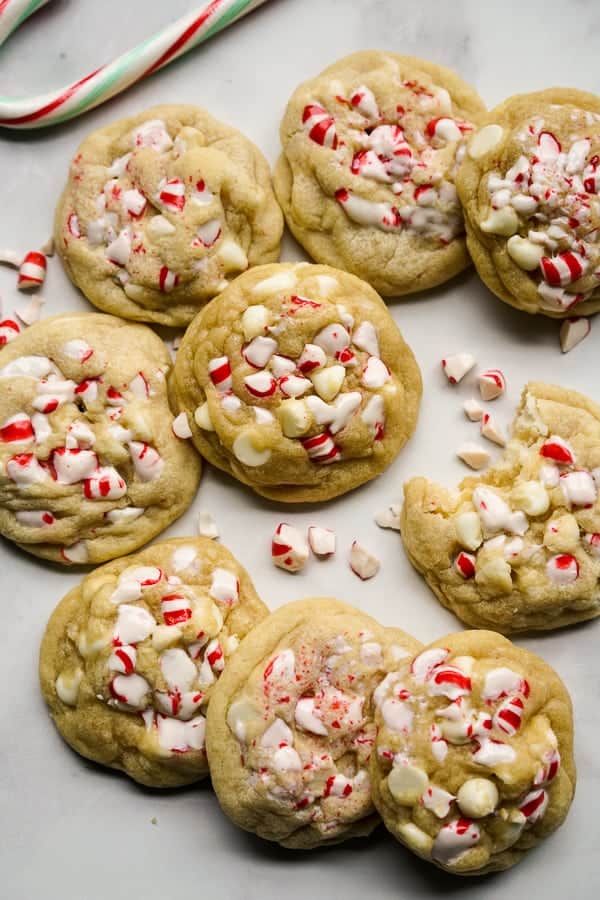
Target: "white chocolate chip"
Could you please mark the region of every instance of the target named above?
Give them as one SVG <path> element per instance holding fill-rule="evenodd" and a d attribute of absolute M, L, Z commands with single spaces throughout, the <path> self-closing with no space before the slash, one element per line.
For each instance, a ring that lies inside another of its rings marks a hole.
<path fill-rule="evenodd" d="M 477 583 L 500 593 L 508 593 L 512 592 L 513 587 L 511 575 L 511 567 L 507 561 L 501 557 L 492 557 L 492 558 L 478 564 L 475 578 Z"/>
<path fill-rule="evenodd" d="M 471 778 L 462 785 L 457 794 L 457 801 L 462 813 L 471 818 L 480 818 L 491 814 L 496 808 L 499 798 L 498 790 L 493 782 L 484 778 Z"/>
<path fill-rule="evenodd" d="M 482 232 L 508 237 L 515 234 L 519 225 L 519 219 L 514 209 L 510 206 L 505 206 L 499 209 L 492 209 L 486 219 L 480 225 Z"/>
<path fill-rule="evenodd" d="M 252 289 L 253 294 L 260 296 L 270 295 L 277 292 L 283 292 L 293 290 L 297 282 L 296 276 L 292 270 L 280 272 L 256 283 Z"/>
<path fill-rule="evenodd" d="M 307 405 L 304 401 L 295 399 L 287 399 L 282 402 L 279 407 L 277 412 L 282 430 L 284 435 L 289 438 L 297 438 L 304 434 L 309 430 L 311 423 L 311 419 L 309 414 Z"/>
<path fill-rule="evenodd" d="M 259 304 L 250 306 L 244 311 L 241 320 L 243 334 L 246 341 L 249 341 L 258 336 L 263 335 L 270 321 L 270 315 L 269 310 L 264 306 Z"/>
<path fill-rule="evenodd" d="M 467 549 L 472 550 L 478 549 L 482 542 L 482 535 L 480 519 L 476 512 L 466 512 L 456 516 L 454 522 L 456 537 L 460 544 Z"/>
<path fill-rule="evenodd" d="M 83 677 L 83 673 L 82 669 L 78 667 L 73 671 L 60 673 L 56 680 L 55 684 L 56 692 L 60 700 L 67 705 L 72 706 L 76 706 L 81 681 Z"/>
<path fill-rule="evenodd" d="M 544 486 L 538 481 L 527 481 L 516 485 L 511 492 L 511 501 L 515 507 L 522 510 L 529 516 L 538 516 L 544 514 L 548 509 L 550 505 L 550 499 Z"/>
<path fill-rule="evenodd" d="M 401 765 L 393 767 L 388 776 L 387 782 L 390 793 L 395 801 L 401 805 L 410 806 L 417 802 L 428 786 L 429 782 L 427 774 L 422 770 L 411 765 Z"/>
<path fill-rule="evenodd" d="M 534 271 L 539 265 L 540 261 L 544 254 L 544 248 L 531 242 L 527 239 L 515 234 L 508 239 L 506 247 L 508 253 L 511 258 L 519 267 L 525 271 Z"/>
<path fill-rule="evenodd" d="M 472 136 L 468 146 L 468 153 L 472 160 L 477 160 L 497 149 L 503 140 L 504 132 L 503 128 L 497 124 L 489 124 L 479 130 Z"/>
<path fill-rule="evenodd" d="M 490 453 L 482 446 L 474 442 L 465 442 L 457 451 L 457 456 L 471 468 L 477 470 L 489 464 L 490 458 Z"/>
<path fill-rule="evenodd" d="M 333 400 L 339 392 L 343 384 L 346 373 L 344 366 L 340 365 L 332 365 L 332 366 L 322 369 L 310 375 L 316 393 L 326 402 Z"/>
<path fill-rule="evenodd" d="M 235 439 L 232 449 L 235 456 L 242 464 L 251 467 L 258 467 L 266 464 L 271 457 L 272 453 L 268 447 L 261 447 L 261 438 L 253 431 L 244 431 Z"/>
<path fill-rule="evenodd" d="M 220 245 L 216 254 L 226 267 L 227 271 L 235 270 L 244 271 L 248 266 L 248 259 L 242 247 L 236 242 L 230 239 L 225 239 Z"/>
<path fill-rule="evenodd" d="M 207 431 L 213 431 L 215 430 L 210 417 L 208 403 L 206 402 L 197 408 L 194 413 L 194 420 L 199 427 Z"/>
<path fill-rule="evenodd" d="M 401 835 L 402 839 L 406 844 L 417 852 L 426 856 L 430 854 L 433 844 L 433 840 L 427 833 L 423 831 L 411 822 L 407 822 L 398 826 L 398 830 Z"/>

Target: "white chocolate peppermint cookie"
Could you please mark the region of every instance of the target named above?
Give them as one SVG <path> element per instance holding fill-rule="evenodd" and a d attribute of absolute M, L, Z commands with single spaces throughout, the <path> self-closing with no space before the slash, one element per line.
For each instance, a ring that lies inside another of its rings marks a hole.
<path fill-rule="evenodd" d="M 268 164 L 258 149 L 242 134 L 194 106 L 171 105 L 156 107 L 91 133 L 81 145 L 71 165 L 69 179 L 58 206 L 55 224 L 55 244 L 70 277 L 92 303 L 104 311 L 130 319 L 173 325 L 186 325 L 203 304 L 220 292 L 235 277 L 250 266 L 278 259 L 283 219 L 272 190 Z"/>
<path fill-rule="evenodd" d="M 194 497 L 200 477 L 200 461 L 191 443 L 176 436 L 167 396 L 166 378 L 171 361 L 163 342 L 148 328 L 99 314 L 72 314 L 50 317 L 35 325 L 0 351 L 0 533 L 34 555 L 65 564 L 102 562 L 138 549 L 182 514 Z"/>
<path fill-rule="evenodd" d="M 454 874 L 471 875 L 505 869 L 520 861 L 524 855 L 557 829 L 568 813 L 575 787 L 572 709 L 568 692 L 558 676 L 545 661 L 492 632 L 474 631 L 452 634 L 430 645 L 412 660 L 404 661 L 375 691 L 377 742 L 371 761 L 373 798 L 386 826 L 396 838 L 421 857 Z"/>
<path fill-rule="evenodd" d="M 40 686 L 62 738 L 81 755 L 107 766 L 121 770 L 140 783 L 155 787 L 171 787 L 195 782 L 208 774 L 205 746 L 205 715 L 215 684 L 245 634 L 268 614 L 247 574 L 226 548 L 206 538 L 179 538 L 157 543 L 138 554 L 97 568 L 63 598 L 48 623 L 40 653 Z"/>
<path fill-rule="evenodd" d="M 582 91 L 554 88 L 542 92 L 512 96 L 489 113 L 479 131 L 472 136 L 456 182 L 465 214 L 468 247 L 481 278 L 499 298 L 519 309 L 558 318 L 589 314 L 600 310 L 600 98 Z"/>
<path fill-rule="evenodd" d="M 503 458 L 480 477 L 467 477 L 455 492 L 418 477 L 406 483 L 401 531 L 408 557 L 443 604 L 467 624 L 508 633 L 534 629 L 553 629 L 600 615 L 600 408 L 580 393 L 540 383 L 527 384 Z"/>
<path fill-rule="evenodd" d="M 283 154 L 275 170 L 274 186 L 291 232 L 316 261 L 340 267 L 363 278 L 384 296 L 401 295 L 429 288 L 447 280 L 471 264 L 465 247 L 463 218 L 453 179 L 465 148 L 465 141 L 486 110 L 475 91 L 450 70 L 419 59 L 370 50 L 347 56 L 297 88 L 289 103 L 280 130 Z"/>
<path fill-rule="evenodd" d="M 223 810 L 240 827 L 290 848 L 305 849 L 371 833 L 378 820 L 372 803 L 368 765 L 375 739 L 372 693 L 391 669 L 420 650 L 419 642 L 398 629 L 385 629 L 365 614 L 336 600 L 321 598 L 295 602 L 279 609 L 250 633 L 227 668 L 212 696 L 207 723 L 207 748 L 213 785 Z"/>
<path fill-rule="evenodd" d="M 350 490 L 382 473 L 414 431 L 421 392 L 421 376 L 414 357 L 380 298 L 365 282 L 339 270 L 302 263 L 265 266 L 246 272 L 198 315 L 187 331 L 179 349 L 170 385 L 175 405 L 187 414 L 196 448 L 209 461 L 264 496 L 289 502 L 323 501 Z"/>

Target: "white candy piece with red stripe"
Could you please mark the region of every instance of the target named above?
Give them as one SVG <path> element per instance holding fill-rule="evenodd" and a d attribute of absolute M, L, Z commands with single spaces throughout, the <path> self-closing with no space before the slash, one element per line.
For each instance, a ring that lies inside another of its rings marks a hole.
<path fill-rule="evenodd" d="M 232 572 L 223 568 L 217 567 L 212 574 L 211 586 L 209 590 L 210 595 L 218 602 L 229 607 L 236 605 L 239 599 L 239 582 L 236 575 Z"/>
<path fill-rule="evenodd" d="M 329 432 L 323 432 L 313 437 L 307 438 L 301 441 L 302 445 L 306 451 L 310 459 L 315 461 L 320 464 L 330 464 L 340 459 L 341 455 L 341 451 L 334 442 Z M 308 397 L 307 403 L 312 398 Z"/>
<path fill-rule="evenodd" d="M 306 403 L 316 423 L 320 425 L 329 425 L 329 434 L 336 434 L 346 426 L 362 402 L 362 396 L 359 391 L 340 394 L 331 405 L 326 403 L 318 397 L 310 396 L 306 398 Z M 371 400 L 379 400 L 379 397 L 375 397 Z"/>
<path fill-rule="evenodd" d="M 444 696 L 451 700 L 455 700 L 460 697 L 469 694 L 471 690 L 471 680 L 468 674 L 467 674 L 457 667 L 450 665 L 442 665 L 435 668 L 430 674 L 426 681 L 429 693 L 434 696 Z"/>
<path fill-rule="evenodd" d="M 76 359 L 83 364 L 93 355 L 94 351 L 87 341 L 80 339 L 68 340 L 62 347 L 60 351 L 70 358 Z"/>
<path fill-rule="evenodd" d="M 85 541 L 79 541 L 67 547 L 61 548 L 61 555 L 65 561 L 75 563 L 87 563 L 89 559 L 89 555 Z"/>
<path fill-rule="evenodd" d="M 285 523 L 280 523 L 277 527 L 272 540 L 271 554 L 274 565 L 290 572 L 297 572 L 303 569 L 309 557 L 309 547 L 303 535 L 295 528 Z"/>
<path fill-rule="evenodd" d="M 472 753 L 472 758 L 474 762 L 489 768 L 493 768 L 499 765 L 512 763 L 516 758 L 516 752 L 513 747 L 504 742 L 495 740 L 490 738 L 483 737 L 478 740 L 478 745 Z"/>
<path fill-rule="evenodd" d="M 125 481 L 114 467 L 99 467 L 93 474 L 93 475 L 85 480 L 83 489 L 84 495 L 87 499 L 96 500 L 116 500 L 126 495 L 127 491 L 127 485 Z"/>
<path fill-rule="evenodd" d="M 17 455 L 8 460 L 6 464 L 6 470 L 9 478 L 19 487 L 26 487 L 30 485 L 37 484 L 49 480 L 49 475 L 45 468 L 42 467 L 36 457 L 31 453 Z"/>
<path fill-rule="evenodd" d="M 484 412 L 481 420 L 480 431 L 481 435 L 488 440 L 502 447 L 506 446 L 506 440 L 501 427 L 497 421 L 489 414 Z"/>
<path fill-rule="evenodd" d="M 172 212 L 180 212 L 184 209 L 185 203 L 185 186 L 183 181 L 177 177 L 172 179 L 164 179 L 160 182 L 158 198 L 160 204 Z"/>
<path fill-rule="evenodd" d="M 381 714 L 387 728 L 394 732 L 409 734 L 412 728 L 413 718 L 413 713 L 408 704 L 392 697 L 385 700 L 381 706 Z"/>
<path fill-rule="evenodd" d="M 564 474 L 560 476 L 560 486 L 566 502 L 569 506 L 584 507 L 590 507 L 594 505 L 597 497 L 597 489 L 596 484 L 591 474 L 585 471 L 572 471 Z"/>
<path fill-rule="evenodd" d="M 122 208 L 125 214 L 137 219 L 142 216 L 147 206 L 147 201 L 144 195 L 138 189 L 134 188 L 124 191 L 121 197 Z"/>
<path fill-rule="evenodd" d="M 318 333 L 313 340 L 314 344 L 320 347 L 331 357 L 335 357 L 336 353 L 341 351 L 350 345 L 350 335 L 344 326 L 338 322 L 327 326 Z"/>
<path fill-rule="evenodd" d="M 208 371 L 212 382 L 220 393 L 231 390 L 232 386 L 232 379 L 230 363 L 227 356 L 220 357 L 211 359 L 208 364 Z"/>
<path fill-rule="evenodd" d="M 457 819 L 443 826 L 433 842 L 431 853 L 431 857 L 443 865 L 451 865 L 459 859 L 461 855 L 479 842 L 481 835 L 478 826 L 469 819 Z"/>
<path fill-rule="evenodd" d="M 29 511 L 16 511 L 15 516 L 17 522 L 27 527 L 33 527 L 37 528 L 44 527 L 49 527 L 57 522 L 54 516 L 49 510 L 33 510 Z"/>
<path fill-rule="evenodd" d="M 542 257 L 540 261 L 540 266 L 542 270 L 542 274 L 546 283 L 553 287 L 564 287 L 576 281 L 584 275 L 585 275 L 589 267 L 589 263 L 579 254 L 575 252 L 569 251 L 560 254 L 554 257 Z"/>
<path fill-rule="evenodd" d="M 474 442 L 466 442 L 457 449 L 457 456 L 471 468 L 475 470 L 479 470 L 489 464 L 491 457 L 489 452 L 482 446 Z"/>
<path fill-rule="evenodd" d="M 417 683 L 422 684 L 429 678 L 435 669 L 443 664 L 449 655 L 450 651 L 445 648 L 432 648 L 422 652 L 412 661 L 410 669 L 412 676 Z"/>
<path fill-rule="evenodd" d="M 551 435 L 542 445 L 540 449 L 540 455 L 545 458 L 550 459 L 562 465 L 571 465 L 575 464 L 575 455 L 571 446 L 562 438 L 556 435 Z"/>
<path fill-rule="evenodd" d="M 127 444 L 134 468 L 141 481 L 145 482 L 152 481 L 159 477 L 162 471 L 164 465 L 164 461 L 156 449 L 144 442 L 132 441 Z"/>
<path fill-rule="evenodd" d="M 123 229 L 115 239 L 106 247 L 105 254 L 107 260 L 112 263 L 121 267 L 125 266 L 128 261 L 131 251 L 131 235 L 128 229 Z"/>
<path fill-rule="evenodd" d="M 30 443 L 36 439 L 31 418 L 25 412 L 19 412 L 6 420 L 0 427 L 0 443 Z"/>
<path fill-rule="evenodd" d="M 478 383 L 480 392 L 483 400 L 490 401 L 499 397 L 506 391 L 506 382 L 505 377 L 502 371 L 498 369 L 489 369 L 478 375 Z"/>
<path fill-rule="evenodd" d="M 176 626 L 189 620 L 192 615 L 192 611 L 190 601 L 184 594 L 175 592 L 176 593 L 166 594 L 161 599 L 161 610 L 165 624 L 170 628 Z"/>
<path fill-rule="evenodd" d="M 441 364 L 450 384 L 458 384 L 470 370 L 475 366 L 476 362 L 475 357 L 468 353 L 460 353 L 443 358 Z"/>
<path fill-rule="evenodd" d="M 117 586 L 109 598 L 112 603 L 117 604 L 132 600 L 137 600 L 142 594 L 142 588 L 155 585 L 162 579 L 162 572 L 160 568 L 156 567 L 134 567 L 123 571 L 119 577 Z"/>
<path fill-rule="evenodd" d="M 140 371 L 133 377 L 128 386 L 128 388 L 137 398 L 144 399 L 148 398 L 150 395 L 150 388 L 147 380 L 143 373 Z"/>
<path fill-rule="evenodd" d="M 583 538 L 588 545 L 593 556 L 600 559 L 600 533 L 584 533 Z"/>
<path fill-rule="evenodd" d="M 26 290 L 38 287 L 42 285 L 45 279 L 47 262 L 44 254 L 37 251 L 29 251 L 25 256 L 19 267 L 17 286 L 18 290 Z"/>
<path fill-rule="evenodd" d="M 254 368 L 259 369 L 263 369 L 269 362 L 278 347 L 277 341 L 272 338 L 260 335 L 253 338 L 242 350 L 242 355 L 246 362 Z"/>
<path fill-rule="evenodd" d="M 420 798 L 420 802 L 424 807 L 432 812 L 439 818 L 445 818 L 448 814 L 453 803 L 456 799 L 454 795 L 435 785 L 430 785 L 425 791 Z"/>
<path fill-rule="evenodd" d="M 220 219 L 212 219 L 197 227 L 196 237 L 192 242 L 192 246 L 202 246 L 209 248 L 213 246 L 219 238 L 222 231 Z"/>
<path fill-rule="evenodd" d="M 315 555 L 322 557 L 327 557 L 333 555 L 336 549 L 336 535 L 333 530 L 317 526 L 309 526 L 308 531 L 308 541 L 310 548 Z"/>
<path fill-rule="evenodd" d="M 152 633 L 157 624 L 153 616 L 143 607 L 134 606 L 123 603 L 118 606 L 117 620 L 114 627 L 113 638 L 123 644 L 137 644 L 147 639 Z"/>
<path fill-rule="evenodd" d="M 528 523 L 526 516 L 522 511 L 513 512 L 501 497 L 490 488 L 484 485 L 479 485 L 473 490 L 472 501 L 479 514 L 485 534 L 494 534 L 502 531 L 514 534 L 522 535 L 527 531 Z"/>
<path fill-rule="evenodd" d="M 361 380 L 363 385 L 370 389 L 377 389 L 382 387 L 391 379 L 391 374 L 384 362 L 377 357 L 371 356 L 368 360 L 366 365 L 363 370 Z"/>
<path fill-rule="evenodd" d="M 508 735 L 513 736 L 520 730 L 524 708 L 524 701 L 518 696 L 507 699 L 499 708 L 496 712 L 493 718 L 493 722 L 494 726 Z"/>
<path fill-rule="evenodd" d="M 326 353 L 322 347 L 313 343 L 307 343 L 304 347 L 300 356 L 297 362 L 297 367 L 299 371 L 306 375 L 318 369 L 322 368 L 326 365 L 327 359 Z M 294 371 L 294 364 L 290 361 L 285 360 L 293 365 L 291 371 Z"/>
<path fill-rule="evenodd" d="M 590 319 L 583 317 L 572 317 L 564 320 L 561 325 L 559 334 L 562 353 L 568 353 L 576 346 L 588 336 L 591 330 L 591 323 Z"/>
<path fill-rule="evenodd" d="M 264 370 L 255 373 L 244 378 L 244 383 L 249 393 L 253 396 L 259 398 L 263 398 L 271 396 L 277 391 L 277 382 L 269 371 Z"/>
<path fill-rule="evenodd" d="M 112 653 L 107 662 L 107 666 L 110 670 L 119 672 L 125 674 L 132 674 L 135 670 L 137 656 L 137 652 L 135 647 L 131 645 L 124 645 L 115 648 Z"/>
<path fill-rule="evenodd" d="M 173 146 L 173 142 L 167 130 L 165 123 L 159 119 L 153 119 L 143 123 L 132 132 L 132 146 L 136 148 L 143 147 L 147 147 L 157 152 L 161 153 L 169 149 Z"/>
<path fill-rule="evenodd" d="M 0 322 L 0 348 L 15 339 L 20 334 L 20 328 L 17 322 L 11 319 L 7 319 Z"/>
<path fill-rule="evenodd" d="M 379 357 L 380 353 L 378 337 L 377 331 L 374 325 L 368 320 L 364 320 L 355 329 L 352 336 L 352 343 L 358 348 L 365 351 L 372 357 Z"/>
<path fill-rule="evenodd" d="M 548 793 L 543 789 L 539 789 L 531 792 L 524 798 L 519 807 L 520 811 L 525 817 L 529 824 L 533 824 L 541 819 L 545 814 L 548 804 Z"/>
<path fill-rule="evenodd" d="M 550 581 L 559 586 L 566 586 L 576 581 L 579 576 L 579 564 L 577 560 L 573 555 L 565 553 L 556 555 L 550 558 L 546 565 L 546 574 Z"/>
<path fill-rule="evenodd" d="M 133 709 L 140 710 L 145 709 L 148 705 L 148 696 L 151 690 L 150 686 L 144 678 L 134 673 L 129 675 L 116 675 L 110 683 L 109 688 L 113 698 L 119 702 L 124 704 Z"/>
<path fill-rule="evenodd" d="M 431 137 L 435 136 L 445 142 L 453 142 L 461 140 L 463 134 L 454 119 L 446 117 L 440 117 L 429 122 L 426 127 L 426 133 Z"/>
<path fill-rule="evenodd" d="M 158 734 L 158 743 L 164 749 L 178 754 L 190 751 L 201 751 L 204 747 L 206 724 L 205 718 L 201 715 L 186 721 L 182 721 L 170 717 L 157 714 L 156 719 Z"/>
<path fill-rule="evenodd" d="M 51 457 L 58 483 L 69 485 L 90 478 L 98 468 L 98 457 L 94 451 L 62 447 L 54 450 Z"/>
<path fill-rule="evenodd" d="M 364 547 L 356 541 L 352 542 L 350 554 L 350 567 L 355 574 L 362 580 L 367 580 L 375 576 L 378 572 L 380 568 L 380 561 Z"/>
<path fill-rule="evenodd" d="M 494 701 L 501 698 L 506 697 L 515 692 L 522 693 L 526 698 L 529 693 L 529 686 L 526 680 L 512 670 L 506 667 L 499 667 L 488 672 L 485 678 L 482 696 L 484 700 Z"/>
<path fill-rule="evenodd" d="M 393 504 L 376 514 L 374 519 L 378 527 L 400 531 L 401 513 L 401 505 L 397 504 Z"/>
<path fill-rule="evenodd" d="M 314 102 L 304 107 L 302 115 L 302 122 L 304 130 L 307 134 L 310 140 L 325 148 L 335 150 L 338 145 L 338 138 L 335 125 L 335 119 L 319 104 Z"/>
<path fill-rule="evenodd" d="M 476 559 L 474 555 L 464 552 L 459 553 L 454 562 L 454 567 L 458 574 L 465 579 L 469 579 L 474 577 L 476 573 Z"/>
<path fill-rule="evenodd" d="M 301 396 L 309 390 L 311 386 L 311 381 L 303 376 L 291 374 L 285 374 L 279 381 L 279 387 L 283 395 L 290 398 L 296 398 Z M 316 377 L 317 372 L 313 377 Z"/>
<path fill-rule="evenodd" d="M 172 424 L 172 430 L 175 435 L 176 436 L 181 439 L 188 439 L 192 437 L 192 433 L 186 412 L 182 411 L 179 415 L 174 418 Z"/>

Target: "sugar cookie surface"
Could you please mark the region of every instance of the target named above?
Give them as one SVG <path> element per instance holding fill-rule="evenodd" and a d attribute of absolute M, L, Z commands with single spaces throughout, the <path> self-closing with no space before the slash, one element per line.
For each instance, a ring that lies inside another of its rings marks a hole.
<path fill-rule="evenodd" d="M 476 93 L 452 71 L 420 59 L 368 50 L 345 57 L 296 89 L 289 103 L 280 130 L 283 152 L 275 172 L 275 188 L 288 225 L 297 239 L 315 260 L 350 271 L 367 281 L 384 296 L 406 294 L 440 284 L 469 265 L 464 238 L 463 218 L 453 181 L 465 147 L 465 140 L 486 110 Z"/>
<path fill-rule="evenodd" d="M 421 392 L 421 376 L 413 355 L 380 298 L 367 284 L 343 271 L 302 263 L 264 266 L 243 274 L 195 318 L 180 345 L 170 386 L 177 409 L 187 412 L 194 444 L 206 459 L 264 496 L 278 500 L 297 502 L 329 499 L 350 490 L 383 472 L 414 431 Z"/>
<path fill-rule="evenodd" d="M 467 477 L 454 492 L 420 477 L 406 483 L 401 532 L 408 555 L 443 605 L 468 624 L 508 633 L 532 629 L 553 629 L 600 615 L 600 500 L 600 408 L 579 393 L 540 383 L 530 383 L 524 390 L 503 459 L 479 477 Z"/>
<path fill-rule="evenodd" d="M 456 180 L 465 215 L 468 247 L 481 278 L 497 296 L 518 309 L 557 318 L 589 314 L 600 310 L 600 200 L 600 98 L 577 90 L 556 88 L 512 97 L 487 114 L 481 129 L 472 138 Z"/>
<path fill-rule="evenodd" d="M 272 191 L 268 164 L 258 149 L 243 135 L 194 106 L 169 105 L 156 107 L 93 132 L 81 145 L 71 165 L 69 179 L 58 206 L 55 223 L 55 244 L 69 275 L 90 301 L 103 310 L 125 318 L 171 325 L 186 325 L 201 307 L 247 267 L 277 260 L 282 230 L 282 216 Z"/>
<path fill-rule="evenodd" d="M 370 617 L 337 600 L 322 598 L 294 602 L 278 610 L 249 634 L 213 692 L 207 724 L 207 745 L 213 786 L 224 811 L 238 826 L 288 847 L 306 849 L 370 833 L 377 823 L 371 798 L 368 765 L 375 739 L 372 697 L 375 688 L 398 661 L 419 651 L 420 643 L 398 629 L 384 629 Z"/>
<path fill-rule="evenodd" d="M 49 621 L 40 652 L 40 674 L 42 690 L 60 734 L 79 754 L 110 767 L 120 769 L 142 784 L 155 787 L 173 787 L 199 780 L 208 774 L 205 747 L 205 714 L 216 682 L 245 634 L 268 614 L 247 574 L 226 548 L 206 538 L 174 538 L 158 543 L 136 555 L 112 562 L 92 572 L 60 602 Z"/>
<path fill-rule="evenodd" d="M 0 350 L 0 532 L 31 553 L 61 563 L 98 563 L 137 549 L 173 522 L 191 503 L 200 479 L 201 463 L 190 442 L 175 436 L 165 380 L 171 363 L 163 342 L 148 328 L 100 314 L 71 314 L 47 318 L 27 329 L 25 333 Z"/>

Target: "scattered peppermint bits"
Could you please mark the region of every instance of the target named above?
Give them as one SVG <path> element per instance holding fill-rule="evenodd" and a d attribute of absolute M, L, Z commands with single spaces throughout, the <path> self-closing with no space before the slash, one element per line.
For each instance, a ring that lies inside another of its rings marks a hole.
<path fill-rule="evenodd" d="M 199 534 L 204 537 L 215 540 L 218 540 L 220 535 L 218 527 L 214 519 L 210 513 L 206 511 L 202 511 L 198 514 L 197 523 L 197 529 Z"/>
<path fill-rule="evenodd" d="M 393 504 L 383 510 L 382 510 L 375 515 L 374 520 L 379 527 L 393 530 L 400 531 L 401 513 L 401 504 Z"/>
<path fill-rule="evenodd" d="M 313 554 L 319 557 L 331 557 L 335 553 L 336 547 L 336 535 L 333 530 L 317 526 L 310 526 L 308 529 L 308 543 Z"/>
<path fill-rule="evenodd" d="M 450 384 L 458 384 L 472 368 L 476 365 L 476 361 L 475 357 L 468 353 L 461 353 L 443 358 L 441 364 L 444 372 Z"/>
<path fill-rule="evenodd" d="M 484 412 L 481 419 L 480 428 L 481 435 L 488 440 L 502 447 L 506 446 L 506 440 L 501 427 L 495 418 L 491 414 Z"/>
<path fill-rule="evenodd" d="M 303 569 L 309 557 L 309 548 L 305 538 L 297 529 L 285 523 L 277 525 L 272 541 L 271 554 L 274 565 L 290 572 L 298 572 Z"/>
<path fill-rule="evenodd" d="M 358 541 L 354 541 L 351 546 L 350 555 L 350 567 L 355 574 L 362 580 L 367 580 L 375 576 L 378 572 L 380 568 L 380 561 L 363 546 Z"/>
<path fill-rule="evenodd" d="M 570 352 L 573 349 L 587 337 L 591 330 L 591 323 L 590 319 L 583 317 L 570 317 L 563 321 L 560 328 L 560 342 L 561 350 L 563 354 Z"/>
<path fill-rule="evenodd" d="M 484 401 L 489 401 L 500 397 L 506 391 L 506 382 L 505 377 L 502 371 L 498 369 L 487 369 L 478 376 L 478 383 L 481 396 Z"/>
<path fill-rule="evenodd" d="M 456 455 L 472 469 L 479 470 L 489 464 L 491 458 L 489 453 L 485 448 L 478 444 L 473 442 L 466 442 L 460 446 Z"/>

